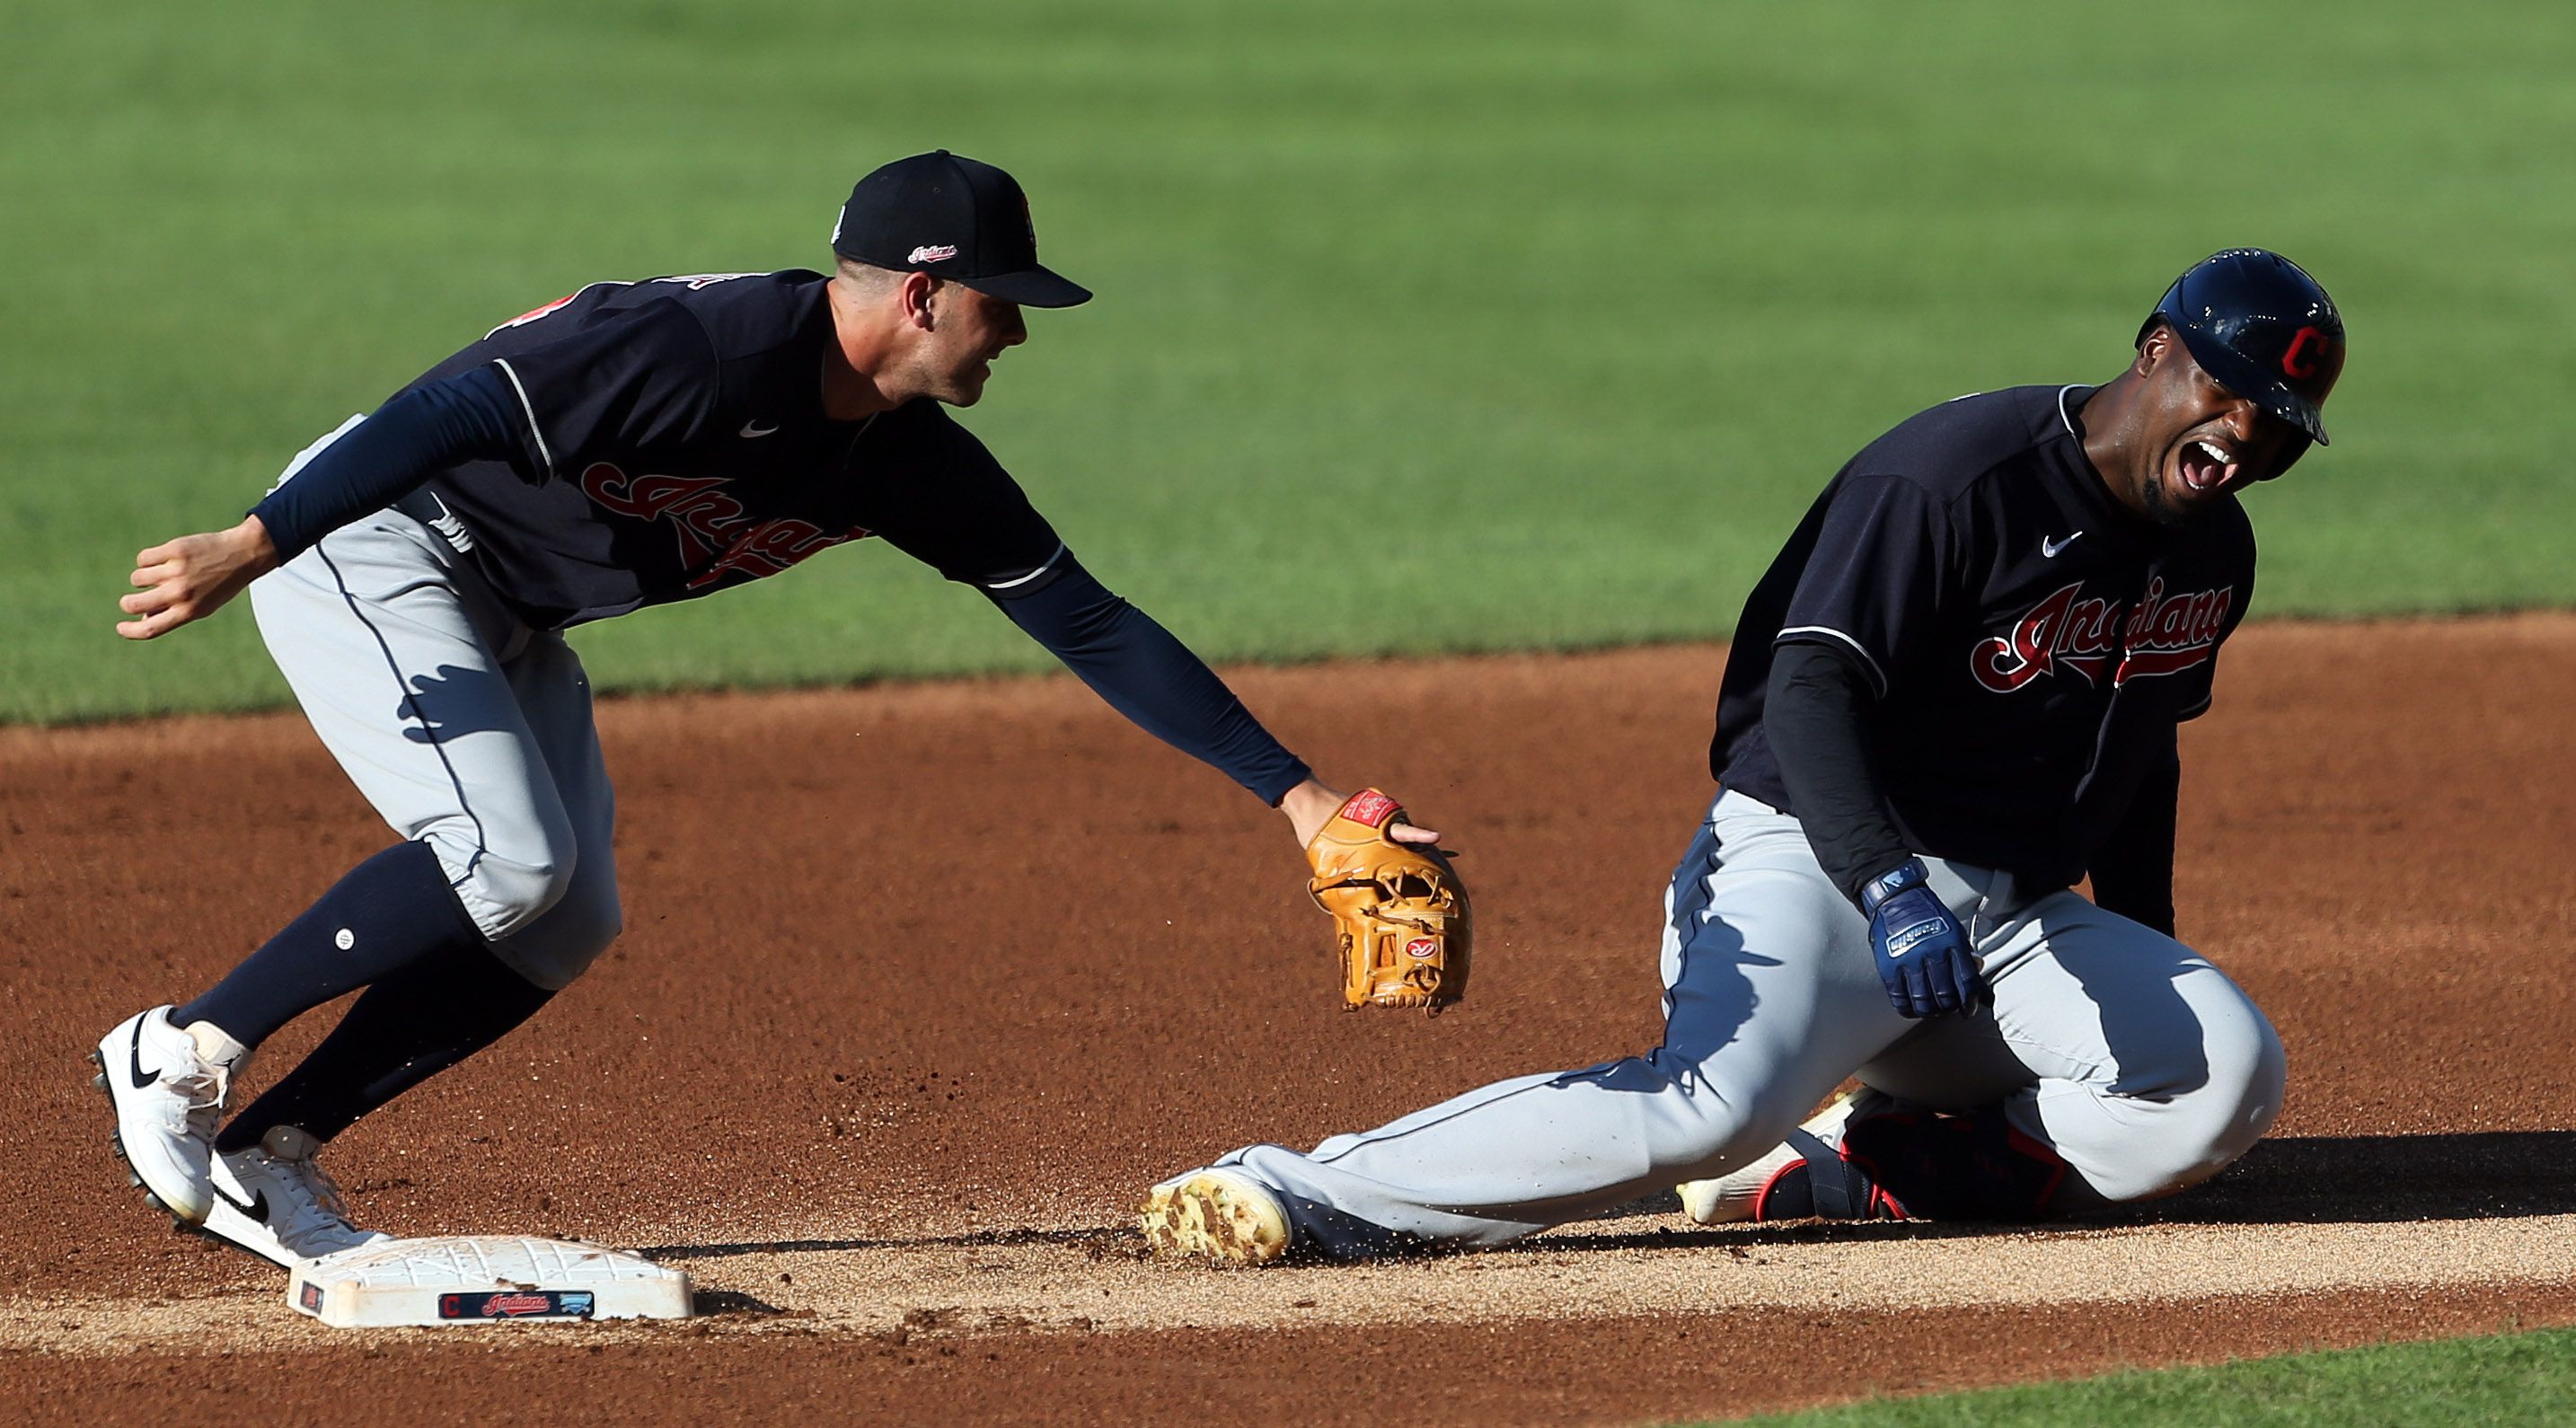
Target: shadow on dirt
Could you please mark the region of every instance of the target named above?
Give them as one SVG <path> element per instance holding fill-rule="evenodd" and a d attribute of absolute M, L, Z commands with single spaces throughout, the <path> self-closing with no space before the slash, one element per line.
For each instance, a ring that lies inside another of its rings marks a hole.
<path fill-rule="evenodd" d="M 1025 1229 L 993 1230 L 934 1236 L 754 1241 L 750 1242 L 639 1247 L 631 1252 L 659 1262 L 723 1258 L 756 1254 L 843 1252 L 891 1249 L 1003 1247 L 1038 1245 L 1070 1245 L 1099 1251 L 1121 1251 L 1118 1241 L 1137 1239 L 1129 1227 L 1096 1226 L 1064 1229 Z M 1132 1247 L 1141 1251 L 1141 1241 Z"/>
<path fill-rule="evenodd" d="M 2032 1228 L 2087 1230 L 2151 1224 L 2321 1224 L 2522 1217 L 2576 1213 L 2576 1130 L 2436 1135 L 2278 1138 L 2264 1141 L 2214 1181 L 2171 1199 L 2100 1210 Z M 1649 1231 L 1561 1232 L 1519 1245 L 1533 1252 L 1680 1246 L 1698 1242 L 1731 1247 L 1850 1238 L 1940 1239 L 1990 1232 L 1993 1227 L 1961 1223 L 1796 1224 L 1704 1230 L 1679 1223 L 1679 1198 L 1668 1193 L 1613 1211 L 1594 1224 L 1662 1218 L 1666 1223 Z"/>
<path fill-rule="evenodd" d="M 698 1289 L 693 1291 L 693 1312 L 696 1317 L 735 1315 L 751 1318 L 787 1317 L 790 1311 L 745 1293 L 719 1290 Z"/>
<path fill-rule="evenodd" d="M 2105 1219 L 2113 1223 L 2347 1223 L 2512 1217 L 2576 1213 L 2576 1130 L 2406 1136 L 2313 1137 L 2266 1140 L 2210 1184 L 2167 1201 L 2143 1205 Z"/>
<path fill-rule="evenodd" d="M 2029 1229 L 2087 1231 L 2148 1224 L 2313 1224 L 2519 1217 L 2576 1213 L 2576 1130 L 2408 1136 L 2267 1139 L 2215 1181 L 2173 1199 L 2098 1211 Z M 1668 1191 L 1546 1235 L 1483 1252 L 1549 1254 L 1704 1246 L 1739 1254 L 1766 1244 L 1888 1239 L 1931 1240 L 1990 1234 L 1996 1227 L 1966 1223 L 1795 1223 L 1772 1226 L 1694 1227 L 1682 1218 L 1678 1197 Z M 995 1230 L 938 1236 L 800 1240 L 646 1247 L 635 1252 L 665 1262 L 764 1254 L 916 1248 L 1054 1245 L 1078 1246 L 1097 1258 L 1142 1258 L 1145 1249 L 1131 1228 L 1124 1226 Z"/>

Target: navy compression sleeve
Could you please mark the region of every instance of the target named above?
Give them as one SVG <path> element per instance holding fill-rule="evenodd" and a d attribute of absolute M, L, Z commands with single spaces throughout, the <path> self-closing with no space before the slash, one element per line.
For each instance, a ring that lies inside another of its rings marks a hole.
<path fill-rule="evenodd" d="M 1854 657 L 1826 644 L 1795 641 L 1778 646 L 1766 688 L 1762 724 L 1793 807 L 1825 872 L 1857 907 L 1863 885 L 1913 856 L 1896 829 L 1871 763 L 1864 720 L 1871 700 L 1869 678 Z"/>
<path fill-rule="evenodd" d="M 1278 743 L 1206 665 L 1152 618 L 1102 586 L 1067 553 L 1062 575 L 1034 594 L 994 600 L 1021 630 L 1045 647 L 1117 711 L 1159 739 L 1219 769 L 1273 807 L 1286 793 L 1312 775 L 1306 765 Z"/>
<path fill-rule="evenodd" d="M 514 449 L 515 409 L 500 376 L 487 364 L 402 392 L 330 445 L 253 508 L 275 545 L 281 563 L 295 557 L 327 534 L 406 495 L 438 470 L 471 459 L 507 459 Z"/>
<path fill-rule="evenodd" d="M 2124 815 L 2089 861 L 2095 904 L 2172 937 L 2177 930 L 2173 897 L 2173 874 L 2180 768 L 2178 754 L 2170 744 L 2142 778 Z"/>

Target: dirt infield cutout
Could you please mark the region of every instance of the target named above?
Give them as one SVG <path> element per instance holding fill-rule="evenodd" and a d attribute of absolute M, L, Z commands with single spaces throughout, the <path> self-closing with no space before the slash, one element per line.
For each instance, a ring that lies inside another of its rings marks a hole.
<path fill-rule="evenodd" d="M 0 1400 L 73 1418 L 217 1408 L 255 1390 L 286 1415 L 329 1413 L 346 1393 L 475 1412 L 497 1352 L 598 1412 L 643 1421 L 684 1416 L 658 1385 L 702 1381 L 780 1414 L 868 1397 L 897 1418 L 1361 1418 L 1432 1422 L 1653 1420 L 1902 1389 L 2576 1319 L 2576 992 L 2568 847 L 2576 845 L 2576 617 L 2251 627 L 2229 649 L 2214 713 L 2188 727 L 2178 879 L 2184 934 L 2247 987 L 2283 1032 L 2292 1085 L 2276 1134 L 2219 1182 L 2119 1222 L 2010 1233 L 1933 1225 L 1693 1229 L 1666 1207 L 1581 1223 L 1502 1252 L 1231 1274 L 1148 1263 L 1121 1218 L 1149 1180 L 1256 1138 L 1308 1144 L 1505 1075 L 1614 1057 L 1654 1043 L 1657 896 L 1707 788 L 1703 754 L 1721 650 L 1699 647 L 1230 673 L 1262 718 L 1331 776 L 1386 785 L 1463 846 L 1481 920 L 1477 993 L 1440 1019 L 1345 1015 L 1299 861 L 1275 816 L 1130 729 L 1067 679 L 606 702 L 601 725 L 618 790 L 628 936 L 587 979 L 510 1039 L 335 1141 L 331 1164 L 367 1221 L 401 1235 L 517 1230 L 655 1250 L 694 1275 L 710 1314 L 688 1324 L 344 1333 L 294 1316 L 277 1273 L 179 1240 L 121 1184 L 84 1053 L 136 1006 L 199 989 L 387 835 L 293 716 L 0 732 L 0 970 L 16 1020 L 0 1047 L 0 1109 L 40 1190 L 0 1199 Z M 255 1082 L 319 1032 L 299 1022 Z"/>
<path fill-rule="evenodd" d="M 1927 1227 L 1698 1230 L 1660 1235 L 1592 1227 L 1558 1232 L 1511 1250 L 1371 1265 L 1314 1265 L 1232 1273 L 1144 1261 L 1133 1236 L 1112 1229 L 865 1245 L 815 1241 L 799 1248 L 682 1249 L 669 1257 L 690 1270 L 704 1299 L 697 1332 L 976 1337 L 1050 1332 L 1147 1331 L 1709 1314 L 1755 1307 L 1866 1310 L 2105 1303 L 2200 1303 L 2223 1297 L 2469 1287 L 2510 1295 L 2517 1287 L 2576 1282 L 2576 1214 L 2503 1220 L 2357 1225 L 2157 1225 L 2050 1232 L 1926 1234 Z M 190 1353 L 286 1349 L 351 1336 L 295 1316 L 273 1295 L 231 1293 L 217 1301 L 9 1300 L 0 1323 L 0 1349 L 83 1356 L 140 1351 Z M 596 1326 L 573 1330 L 584 1334 L 669 1335 L 673 1326 Z M 507 1327 L 511 1344 L 541 1345 L 545 1326 Z M 472 1329 L 370 1331 L 394 1337 L 460 1335 Z"/>

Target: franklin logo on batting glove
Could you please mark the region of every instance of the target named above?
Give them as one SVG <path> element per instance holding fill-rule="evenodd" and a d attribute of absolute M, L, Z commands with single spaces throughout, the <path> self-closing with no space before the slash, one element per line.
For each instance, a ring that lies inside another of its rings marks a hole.
<path fill-rule="evenodd" d="M 1928 874 L 1920 859 L 1913 859 L 1866 885 L 1861 907 L 1869 916 L 1873 955 L 1893 1008 L 1908 1018 L 1923 1018 L 1966 1010 L 1993 1001 L 1964 928 L 1928 886 Z"/>

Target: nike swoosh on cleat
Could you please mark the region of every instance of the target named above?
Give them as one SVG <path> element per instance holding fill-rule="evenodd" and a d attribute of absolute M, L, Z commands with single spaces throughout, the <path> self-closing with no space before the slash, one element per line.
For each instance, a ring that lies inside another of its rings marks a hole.
<path fill-rule="evenodd" d="M 244 1202 L 233 1197 L 220 1186 L 210 1183 L 209 1188 L 215 1196 L 226 1204 L 263 1225 L 268 1223 L 268 1201 L 263 1189 L 250 1202 Z"/>
<path fill-rule="evenodd" d="M 148 1088 L 155 1084 L 159 1078 L 155 1075 L 147 1074 L 141 1065 L 139 1052 L 140 1028 L 139 1023 L 136 1032 L 129 1042 L 130 1072 L 133 1087 L 138 1090 Z"/>

